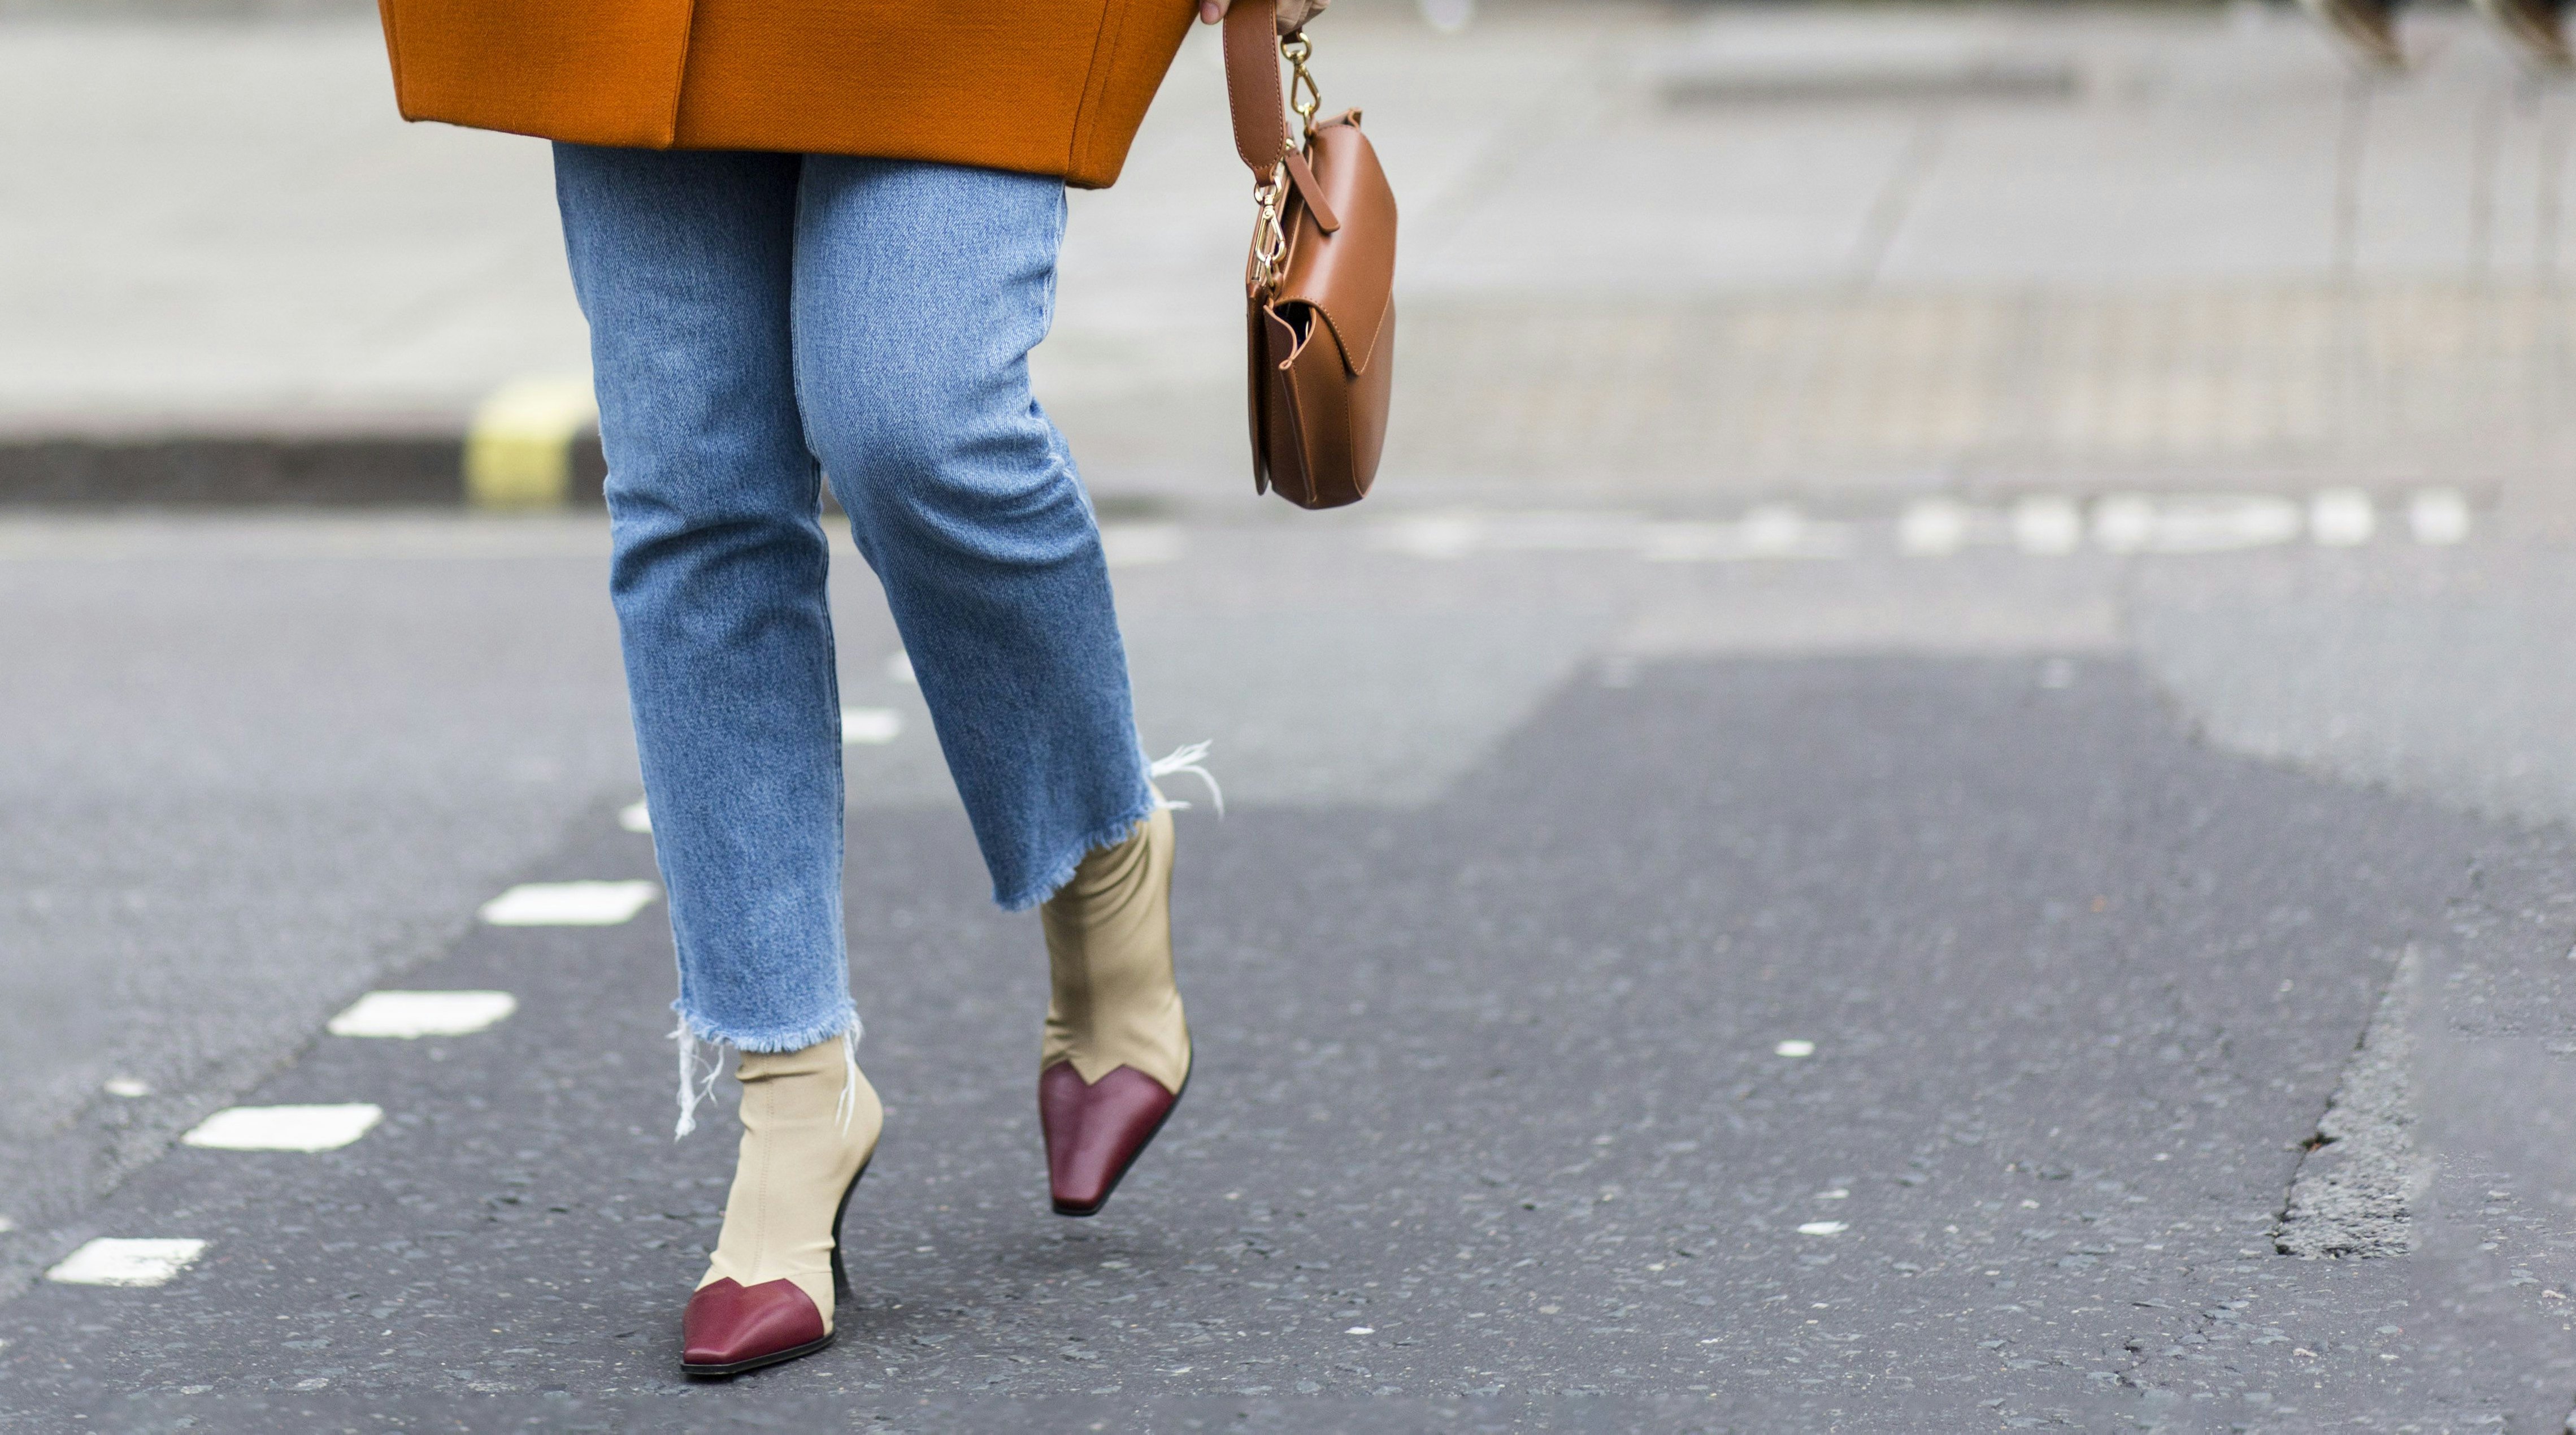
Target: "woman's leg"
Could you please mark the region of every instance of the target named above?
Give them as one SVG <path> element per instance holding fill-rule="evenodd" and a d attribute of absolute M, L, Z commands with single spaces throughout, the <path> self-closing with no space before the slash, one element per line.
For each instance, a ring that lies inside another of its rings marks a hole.
<path fill-rule="evenodd" d="M 1039 1097 L 1056 1211 L 1093 1214 L 1169 1115 L 1186 1080 L 1191 1052 L 1168 935 L 1173 828 L 1151 788 L 1133 725 L 1127 670 L 1098 530 L 1064 443 L 1030 395 L 1026 355 L 1048 332 L 1065 201 L 1058 181 L 930 164 L 810 157 L 800 198 L 793 306 L 797 383 L 809 439 L 851 516 L 857 544 L 880 575 L 1003 906 L 1043 905 L 1052 994 L 1041 1047 Z"/>
<path fill-rule="evenodd" d="M 679 1012 L 688 1035 L 760 1053 L 799 1050 L 854 1027 L 843 942 L 841 746 L 817 468 L 804 439 L 791 367 L 790 290 L 799 173 L 795 156 L 647 151 L 558 145 L 556 174 L 574 283 L 590 325 L 614 540 L 611 587 L 621 631 L 635 730 L 679 959 Z"/>
<path fill-rule="evenodd" d="M 1003 907 L 1032 907 L 1068 881 L 1086 852 L 1121 841 L 1154 807 L 1134 726 L 1127 669 L 1097 527 L 1064 442 L 1031 396 L 1026 358 L 1050 326 L 1065 194 L 1058 180 L 943 165 L 815 156 L 806 158 L 796 226 L 793 315 L 796 383 L 808 440 L 851 518 L 855 542 L 879 575 Z"/>
<path fill-rule="evenodd" d="M 875 1146 L 882 1112 L 857 1068 L 841 926 L 842 801 L 838 715 L 816 468 L 804 442 L 791 379 L 789 306 L 798 167 L 793 156 L 671 153 L 564 146 L 557 146 L 558 186 L 575 286 L 591 325 L 614 543 L 611 579 L 639 748 L 679 958 L 682 1132 L 697 1100 L 690 1059 L 700 1038 L 739 1047 L 743 1134 L 721 1237 L 683 1319 L 684 1370 L 724 1376 L 818 1350 L 833 1338 L 840 1212 Z"/>

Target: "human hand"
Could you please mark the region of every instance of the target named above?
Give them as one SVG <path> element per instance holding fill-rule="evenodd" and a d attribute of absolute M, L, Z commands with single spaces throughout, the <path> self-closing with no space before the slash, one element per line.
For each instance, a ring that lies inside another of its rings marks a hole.
<path fill-rule="evenodd" d="M 1283 37 L 1296 33 L 1328 7 L 1330 0 L 1277 0 L 1278 30 Z M 1222 21 L 1232 0 L 1198 0 L 1199 16 L 1202 23 L 1216 24 Z M 1245 3 L 1260 3 L 1260 0 L 1245 0 Z"/>

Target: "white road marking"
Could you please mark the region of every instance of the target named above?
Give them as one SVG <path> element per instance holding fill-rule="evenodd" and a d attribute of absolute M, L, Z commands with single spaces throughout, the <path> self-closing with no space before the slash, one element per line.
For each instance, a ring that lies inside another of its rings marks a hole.
<path fill-rule="evenodd" d="M 1969 512 L 1963 505 L 1949 499 L 1928 499 L 1909 504 L 1901 514 L 1898 527 L 1899 550 L 1912 556 L 1948 556 L 1957 552 L 1966 544 L 1969 531 Z"/>
<path fill-rule="evenodd" d="M 0 1216 L 0 1233 L 7 1233 L 17 1229 L 16 1221 L 6 1216 Z"/>
<path fill-rule="evenodd" d="M 648 805 L 645 800 L 639 800 L 621 809 L 618 814 L 618 823 L 623 830 L 633 833 L 648 834 L 652 831 L 652 823 Z"/>
<path fill-rule="evenodd" d="M 1848 1199 L 1850 1192 L 1847 1188 L 1835 1188 L 1816 1193 L 1814 1199 L 1821 1200 L 1839 1200 Z"/>
<path fill-rule="evenodd" d="M 2370 496 L 2361 490 L 2345 488 L 2319 491 L 2310 499 L 2308 521 L 2311 538 L 2318 545 L 2331 547 L 2357 546 L 2369 541 L 2376 528 L 2376 512 Z"/>
<path fill-rule="evenodd" d="M 206 1149 L 241 1151 L 284 1151 L 312 1153 L 341 1149 L 357 1140 L 382 1120 L 382 1109 L 369 1103 L 334 1105 L 289 1105 L 258 1107 L 236 1107 L 218 1111 L 182 1137 L 183 1144 Z"/>
<path fill-rule="evenodd" d="M 1839 1221 L 1816 1221 L 1801 1224 L 1796 1228 L 1799 1234 L 1809 1236 L 1831 1236 L 1839 1234 L 1849 1229 L 1847 1223 Z"/>
<path fill-rule="evenodd" d="M 2065 495 L 2030 495 L 1998 510 L 1944 497 L 1912 501 L 1896 517 L 1896 550 L 1917 557 L 1951 557 L 1973 547 L 2007 543 L 2032 556 L 2068 556 L 2091 546 L 2112 554 L 2195 555 L 2294 543 L 2304 534 L 2323 547 L 2351 547 L 2369 542 L 2379 529 L 2374 500 L 2358 488 L 2320 490 L 2304 500 L 2272 494 L 2107 495 L 2088 501 Z M 1813 519 L 1789 504 L 1754 507 L 1733 521 L 1689 520 L 1650 521 L 1632 512 L 1465 512 L 1425 515 L 1383 523 L 1370 530 L 1370 545 L 1424 559 L 1453 560 L 1484 552 L 1631 552 L 1651 563 L 1845 558 L 1855 553 L 1851 523 Z M 2462 542 L 2472 526 L 2467 500 L 2454 488 L 2418 490 L 2405 508 L 2409 527 L 2417 542 L 2439 545 Z"/>
<path fill-rule="evenodd" d="M 1424 559 L 1443 560 L 1460 558 L 1477 549 L 1484 536 L 1484 523 L 1474 515 L 1432 515 L 1408 519 L 1387 525 L 1372 534 L 1372 540 L 1378 546 Z"/>
<path fill-rule="evenodd" d="M 1641 557 L 1650 562 L 1724 562 L 1775 559 L 1825 559 L 1845 556 L 1850 550 L 1848 525 L 1811 520 L 1791 506 L 1774 504 L 1756 507 L 1734 522 L 1670 522 L 1645 525 Z"/>
<path fill-rule="evenodd" d="M 614 925 L 629 921 L 661 893 L 657 883 L 641 880 L 521 884 L 484 904 L 479 915 L 484 922 L 498 926 L 581 926 Z"/>
<path fill-rule="evenodd" d="M 2056 497 L 2030 497 L 2017 501 L 2012 510 L 2010 524 L 2014 543 L 2025 553 L 2046 556 L 2061 556 L 2075 552 L 2083 540 L 2083 519 L 2077 505 L 2068 499 Z"/>
<path fill-rule="evenodd" d="M 509 992 L 480 990 L 434 991 L 378 990 L 366 994 L 327 1023 L 326 1030 L 334 1036 L 405 1039 L 438 1036 L 459 1036 L 484 1031 L 514 1013 L 518 1003 Z"/>
<path fill-rule="evenodd" d="M 885 661 L 884 671 L 889 680 L 908 685 L 917 685 L 917 677 L 907 651 L 898 650 Z"/>
<path fill-rule="evenodd" d="M 1175 523 L 1121 523 L 1102 526 L 1101 534 L 1107 567 L 1118 568 L 1168 563 L 1180 559 L 1186 548 L 1186 536 L 1182 527 Z"/>
<path fill-rule="evenodd" d="M 124 1076 L 116 1076 L 105 1081 L 102 1088 L 107 1094 L 126 1099 L 142 1098 L 151 1094 L 151 1087 L 140 1079 Z"/>
<path fill-rule="evenodd" d="M 903 729 L 902 715 L 892 708 L 843 708 L 841 715 L 841 738 L 845 745 L 880 745 L 891 742 Z"/>
<path fill-rule="evenodd" d="M 2464 541 L 2470 531 L 2471 519 L 2465 498 L 2456 489 L 2435 488 L 2416 491 L 2410 498 L 2407 513 L 2409 527 L 2416 542 L 2429 545 L 2451 545 Z"/>
<path fill-rule="evenodd" d="M 2133 553 L 2146 550 L 2153 543 L 2157 528 L 2157 515 L 2153 501 L 2134 495 L 2114 495 L 2096 502 L 2093 515 L 2093 540 L 2104 551 L 2115 553 Z"/>
<path fill-rule="evenodd" d="M 204 1240 L 177 1238 L 99 1238 L 88 1242 L 46 1273 L 46 1278 L 59 1283 L 119 1287 L 152 1287 L 164 1284 L 199 1257 L 207 1245 Z"/>
<path fill-rule="evenodd" d="M 2211 553 L 2295 542 L 2305 526 L 2301 507 L 2287 499 L 2260 495 L 2221 495 L 2170 499 L 2152 503 L 2153 522 L 2144 551 L 2168 554 Z"/>
<path fill-rule="evenodd" d="M 1774 1048 L 1775 1054 L 1782 1057 L 1799 1058 L 1811 1056 L 1816 1049 L 1814 1041 L 1799 1039 L 1781 1040 Z"/>

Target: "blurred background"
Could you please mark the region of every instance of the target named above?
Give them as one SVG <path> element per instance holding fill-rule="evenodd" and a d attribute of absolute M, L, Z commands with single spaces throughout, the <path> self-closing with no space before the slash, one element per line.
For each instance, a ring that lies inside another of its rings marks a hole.
<path fill-rule="evenodd" d="M 2289 1192 L 2371 1032 L 2419 1030 L 2413 1090 L 2387 1128 L 2435 1148 L 2352 1178 L 2465 1262 L 2390 1278 L 2453 1325 L 2419 1386 L 2363 1385 L 2414 1321 L 2318 1296 L 2355 1405 L 2561 1420 L 2576 1394 L 2559 1325 L 2537 1302 L 2568 1260 L 2576 1143 L 2565 824 L 2576 820 L 2576 93 L 2542 43 L 2466 6 L 1339 0 L 1314 28 L 1326 111 L 1363 107 L 1403 207 L 1394 430 L 1376 494 L 1308 516 L 1252 494 L 1242 428 L 1241 270 L 1249 183 L 1231 150 L 1212 32 L 1193 33 L 1115 188 L 1076 197 L 1038 390 L 1070 437 L 1109 534 L 1148 741 L 1206 739 L 1250 852 L 1263 814 L 1408 814 L 1635 745 L 1703 772 L 1788 773 L 1814 712 L 1687 710 L 1662 747 L 1582 704 L 1697 666 L 1816 674 L 1869 735 L 1841 764 L 1864 793 L 1993 796 L 2072 750 L 1839 662 L 1944 665 L 2020 713 L 2034 693 L 2109 696 L 2083 729 L 2135 764 L 2135 807 L 2102 767 L 2038 778 L 2014 840 L 2071 853 L 2149 828 L 2138 869 L 2242 872 L 2294 851 L 2387 908 L 2251 918 L 2237 938 L 2173 936 L 2195 898 L 2144 904 L 2110 943 L 2185 1007 L 2207 971 L 2262 973 L 2174 1079 L 2214 1081 L 2229 1020 L 2298 1034 L 2211 1109 L 2258 1111 L 2218 1186 L 2171 1201 L 2291 1226 Z M 637 799 L 613 632 L 585 339 L 565 274 L 544 144 L 398 120 L 372 7 L 322 0 L 0 0 L 0 1297 L 23 1286 L 206 1112 L 295 1061 L 349 998 L 439 958 L 475 931 L 476 904 Z M 899 643 L 845 537 L 834 537 L 854 813 L 942 814 L 947 794 Z M 1630 819 L 1715 869 L 1822 817 L 1794 784 L 1686 843 L 1646 808 L 1547 829 L 1572 852 L 1615 849 Z M 2223 794 L 2294 780 L 2358 805 L 2308 836 L 2238 834 L 2203 850 Z M 2184 1389 L 2193 1377 L 2175 1331 L 2060 1363 L 2073 1389 Z M 1815 1011 L 1904 1025 L 1912 977 L 1813 971 Z M 2004 1099 L 1936 1050 L 1884 1078 L 1936 1107 Z M 1985 778 L 1869 724 L 1948 721 L 1999 765 Z M 1896 882 L 1815 921 L 1903 934 L 1923 924 Z M 2155 1142 L 2105 1138 L 2067 1165 L 2135 1176 Z M 2486 1245 L 2495 1197 L 2526 1192 L 2525 1246 Z M 2317 943 L 2319 974 L 2273 972 L 2248 954 Z M 1997 1376 L 2013 1410 L 2050 1408 L 2038 1375 Z M 2211 1237 L 2210 1263 L 2271 1252 L 2268 1234 Z M 1655 1051 L 1651 1021 L 1604 1015 L 1606 1040 Z M 1600 930 L 1523 931 L 1532 952 L 1601 941 Z"/>

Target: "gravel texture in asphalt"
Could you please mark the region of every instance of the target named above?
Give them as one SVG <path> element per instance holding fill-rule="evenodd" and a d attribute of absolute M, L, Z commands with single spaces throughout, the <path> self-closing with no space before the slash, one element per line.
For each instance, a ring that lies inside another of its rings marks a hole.
<path fill-rule="evenodd" d="M 2568 1379 L 2546 1214 L 2455 1171 L 2405 1260 L 2312 1262 L 2277 1253 L 2274 1233 L 2307 1144 L 2404 952 L 2447 983 L 2455 944 L 2552 919 L 2526 907 L 2549 840 L 2214 753 L 2187 740 L 2134 668 L 2118 660 L 1826 658 L 1658 662 L 1573 682 L 1439 800 L 1410 810 L 1284 809 L 1185 818 L 1179 919 L 1199 1054 L 1189 1101 L 1102 1218 L 1071 1223 L 1046 1213 L 1030 1089 L 1043 971 L 1028 920 L 992 912 L 962 823 L 942 811 L 855 812 L 848 887 L 869 1073 L 889 1103 L 888 1135 L 846 1229 L 862 1294 L 828 1354 L 727 1385 L 688 1385 L 673 1370 L 677 1313 L 718 1225 L 731 1145 L 724 1122 L 671 1142 L 667 940 L 655 910 L 621 928 L 477 930 L 402 986 L 513 990 L 521 1011 L 487 1034 L 415 1042 L 323 1038 L 249 1102 L 377 1102 L 385 1125 L 323 1156 L 175 1150 L 98 1207 L 74 1234 L 201 1237 L 206 1255 L 157 1291 L 41 1285 L 0 1312 L 6 1409 L 39 1423 L 75 1409 L 126 1427 L 632 1425 L 702 1428 L 798 1417 L 928 1428 L 1278 1422 L 1358 1428 L 1778 1428 L 2245 1423 L 2282 1428 L 2502 1417 L 2524 1429 L 2563 1417 Z M 531 880 L 647 875 L 650 847 L 600 808 Z"/>

